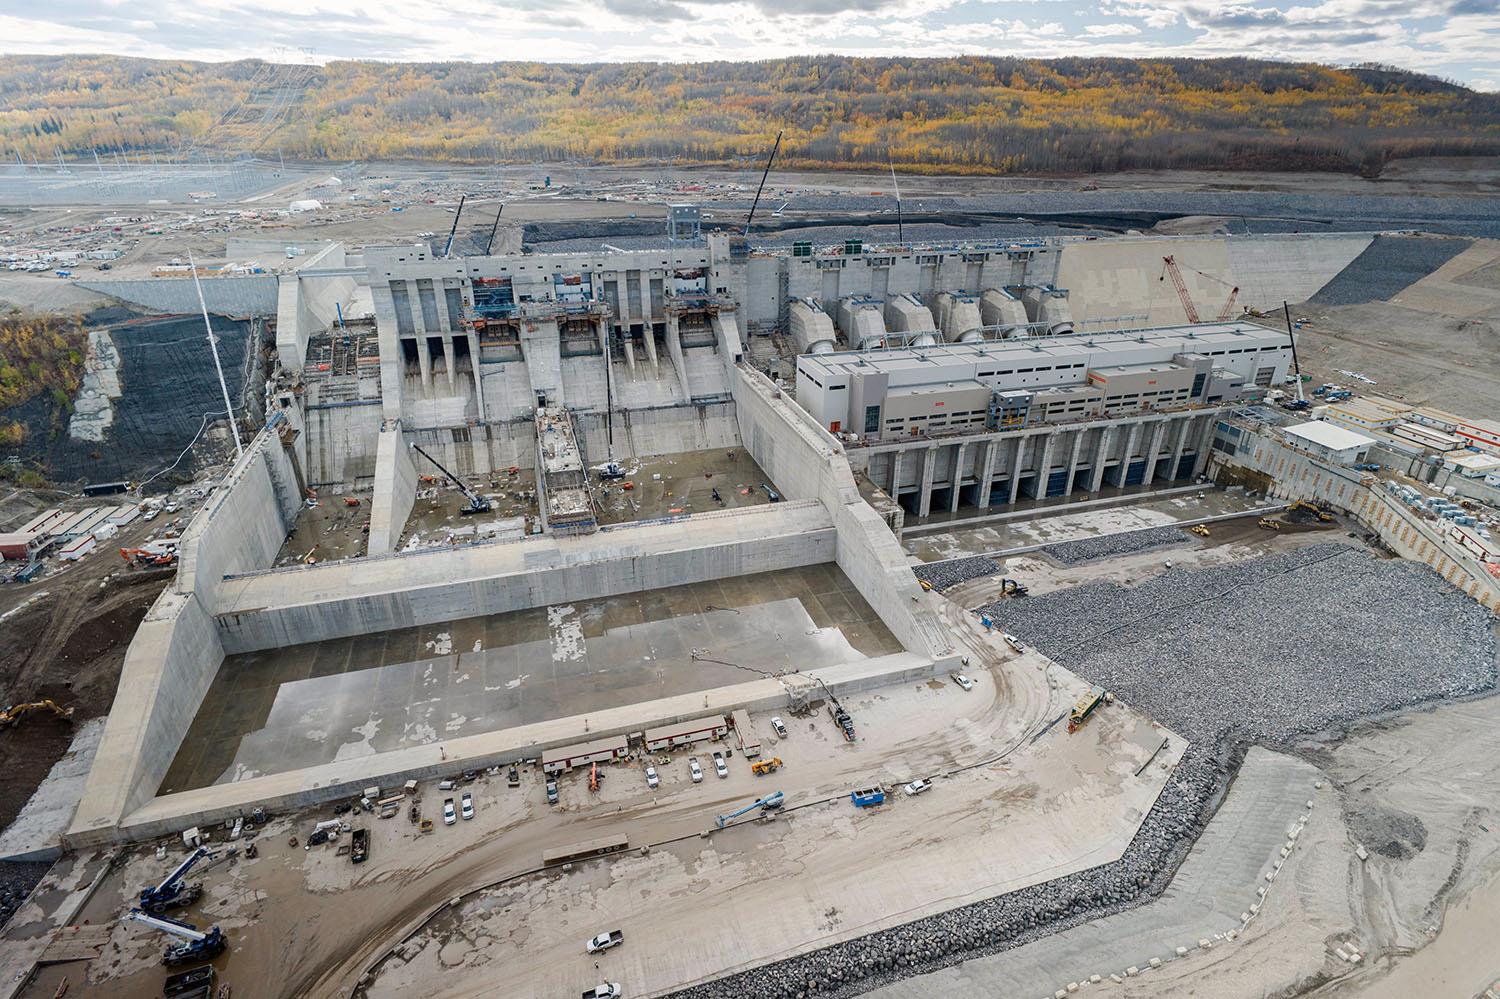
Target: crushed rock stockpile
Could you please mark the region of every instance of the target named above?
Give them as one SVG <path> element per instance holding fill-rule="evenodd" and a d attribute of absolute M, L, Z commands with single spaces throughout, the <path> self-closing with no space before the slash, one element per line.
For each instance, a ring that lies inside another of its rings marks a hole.
<path fill-rule="evenodd" d="M 982 556 L 951 560 L 914 567 L 914 573 L 919 580 L 928 584 L 935 590 L 940 592 L 964 582 L 974 579 L 998 574 L 1001 570 L 1000 565 L 990 558 Z"/>
<path fill-rule="evenodd" d="M 1113 534 L 1050 545 L 1041 549 L 1041 553 L 1064 565 L 1077 565 L 1107 557 L 1114 557 L 1187 542 L 1191 538 L 1176 526 L 1167 526 Z"/>
<path fill-rule="evenodd" d="M 1282 743 L 1302 732 L 1334 726 L 1433 699 L 1477 693 L 1494 687 L 1496 643 L 1490 614 L 1420 564 L 1384 560 L 1360 549 L 1331 543 L 1223 566 L 1169 572 L 1137 587 L 1093 583 L 1003 605 L 1008 628 L 1084 678 L 1103 684 L 1193 741 L 1119 861 L 674 993 L 674 999 L 846 997 L 898 980 L 1013 947 L 1151 900 L 1163 891 L 1222 798 L 1246 744 L 1256 741 Z"/>
<path fill-rule="evenodd" d="M 1382 235 L 1376 237 L 1363 252 L 1308 300 L 1309 304 L 1331 306 L 1359 304 L 1390 299 L 1415 282 L 1427 276 L 1472 245 L 1469 239 Z"/>
<path fill-rule="evenodd" d="M 1098 582 L 1003 606 L 1006 627 L 1067 668 L 1107 689 L 1199 744 L 1231 735 L 1244 742 L 1284 743 L 1300 733 L 1331 727 L 1429 700 L 1464 696 L 1491 688 L 1495 681 L 1495 641 L 1489 612 L 1419 563 L 1387 560 L 1344 544 L 1327 544 L 1209 568 L 1169 571 L 1135 587 Z"/>

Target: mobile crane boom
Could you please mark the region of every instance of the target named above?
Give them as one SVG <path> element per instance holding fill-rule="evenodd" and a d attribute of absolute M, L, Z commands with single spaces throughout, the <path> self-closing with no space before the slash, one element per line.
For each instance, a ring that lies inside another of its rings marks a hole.
<path fill-rule="evenodd" d="M 446 468 L 418 445 L 413 442 L 410 447 L 431 462 L 442 474 L 460 490 L 469 502 L 460 512 L 465 515 L 484 513 L 491 510 L 491 504 L 489 500 L 476 492 Z"/>

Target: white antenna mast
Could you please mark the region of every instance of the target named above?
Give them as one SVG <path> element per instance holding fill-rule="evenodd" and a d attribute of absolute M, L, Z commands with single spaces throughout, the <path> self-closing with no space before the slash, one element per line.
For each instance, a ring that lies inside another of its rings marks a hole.
<path fill-rule="evenodd" d="M 203 317 L 209 345 L 212 353 L 225 406 L 235 443 L 237 459 L 242 456 L 243 450 L 240 435 L 227 388 L 217 346 L 218 341 L 212 329 L 195 262 L 189 250 L 189 262 Z"/>

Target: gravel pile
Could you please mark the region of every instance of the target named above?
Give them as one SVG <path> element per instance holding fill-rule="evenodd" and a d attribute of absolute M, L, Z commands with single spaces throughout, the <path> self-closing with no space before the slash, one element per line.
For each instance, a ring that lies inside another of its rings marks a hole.
<path fill-rule="evenodd" d="M 1230 565 L 1167 573 L 1137 587 L 1097 583 L 991 607 L 1010 630 L 1076 672 L 1111 689 L 1193 741 L 1120 861 L 672 994 L 681 999 L 848 997 L 900 979 L 1020 945 L 1153 899 L 1164 889 L 1220 801 L 1248 743 L 1283 743 L 1298 735 L 1428 700 L 1474 693 L 1494 687 L 1496 646 L 1491 616 L 1423 565 L 1385 560 L 1343 545 L 1322 545 Z"/>
<path fill-rule="evenodd" d="M 1077 565 L 1103 558 L 1135 553 L 1155 548 L 1181 544 L 1189 540 L 1189 536 L 1176 526 L 1167 526 L 1101 536 L 1047 546 L 1040 550 L 1043 554 L 1064 565 Z"/>
<path fill-rule="evenodd" d="M 1300 733 L 1331 727 L 1428 700 L 1457 697 L 1491 688 L 1495 680 L 1495 641 L 1488 612 L 1419 563 L 1387 560 L 1344 545 L 1326 544 L 1215 567 L 1170 571 L 1133 588 L 1099 582 L 991 607 L 1006 628 L 1074 672 L 1103 686 L 1198 743 L 1225 739 L 1282 745 Z"/>
<path fill-rule="evenodd" d="M 1188 750 L 1121 860 L 810 953 L 672 993 L 673 999 L 741 999 L 745 996 L 786 999 L 816 996 L 832 999 L 858 995 L 887 983 L 1021 945 L 1147 901 L 1163 891 L 1209 815 L 1205 806 L 1226 781 L 1230 770 L 1202 750 Z"/>
<path fill-rule="evenodd" d="M 1312 304 L 1334 306 L 1386 300 L 1400 293 L 1404 288 L 1428 275 L 1470 246 L 1472 241 L 1466 239 L 1389 236 L 1377 236 L 1368 247 L 1345 268 L 1309 299 Z"/>
<path fill-rule="evenodd" d="M 1001 570 L 1000 565 L 988 557 L 976 555 L 976 557 L 957 559 L 914 567 L 914 573 L 919 580 L 927 583 L 940 592 L 964 582 L 977 578 L 998 574 Z"/>
<path fill-rule="evenodd" d="M 50 862 L 34 863 L 0 862 L 0 927 L 6 923 L 50 868 Z"/>

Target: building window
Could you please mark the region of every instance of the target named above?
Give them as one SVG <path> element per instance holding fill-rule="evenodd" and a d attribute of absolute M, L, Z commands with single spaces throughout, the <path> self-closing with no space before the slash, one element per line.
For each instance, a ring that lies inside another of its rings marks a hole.
<path fill-rule="evenodd" d="M 867 434 L 873 434 L 878 433 L 880 425 L 880 405 L 868 406 L 865 409 L 864 432 Z"/>

